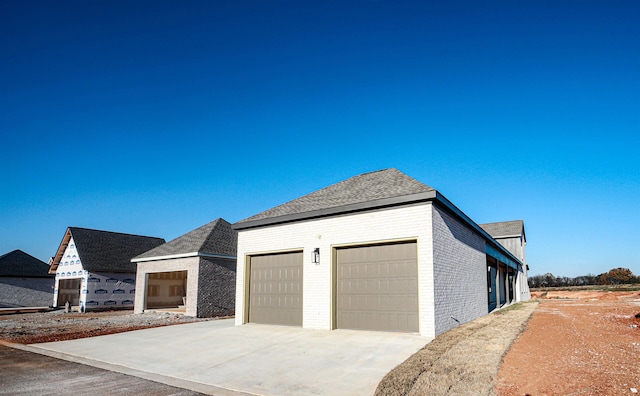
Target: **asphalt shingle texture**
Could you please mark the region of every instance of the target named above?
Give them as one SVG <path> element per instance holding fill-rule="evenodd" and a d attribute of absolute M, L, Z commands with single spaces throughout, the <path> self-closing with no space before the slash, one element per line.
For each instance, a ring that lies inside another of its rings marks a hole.
<path fill-rule="evenodd" d="M 515 220 L 511 221 L 499 222 L 483 224 L 478 225 L 494 238 L 506 237 L 507 236 L 522 235 L 524 231 L 524 224 L 523 220 Z"/>
<path fill-rule="evenodd" d="M 383 199 L 433 191 L 434 189 L 416 180 L 394 168 L 389 168 L 356 176 L 314 192 L 237 222 L 240 223 L 314 211 L 333 208 Z"/>
<path fill-rule="evenodd" d="M 0 276 L 15 277 L 51 277 L 53 276 L 48 274 L 49 265 L 38 259 L 20 250 L 15 250 L 0 256 Z"/>
<path fill-rule="evenodd" d="M 72 236 L 84 269 L 93 272 L 136 272 L 136 264 L 131 262 L 131 258 L 165 243 L 165 240 L 161 238 L 128 234 L 74 227 L 69 227 Z"/>
<path fill-rule="evenodd" d="M 237 246 L 237 232 L 231 228 L 231 224 L 221 218 L 215 220 L 196 229 L 173 240 L 148 251 L 135 258 L 149 258 L 183 254 L 196 252 L 232 256 L 236 256 Z"/>

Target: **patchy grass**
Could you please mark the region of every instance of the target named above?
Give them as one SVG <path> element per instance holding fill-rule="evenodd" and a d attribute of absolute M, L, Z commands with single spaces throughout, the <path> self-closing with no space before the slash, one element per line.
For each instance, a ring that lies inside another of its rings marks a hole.
<path fill-rule="evenodd" d="M 495 380 L 503 357 L 519 334 L 523 331 L 531 315 L 538 305 L 537 301 L 512 305 L 496 314 L 487 315 L 442 334 L 436 338 L 385 376 L 377 387 L 376 396 L 390 395 L 423 395 L 427 394 L 448 395 L 495 394 Z"/>
<path fill-rule="evenodd" d="M 525 304 L 529 304 L 533 302 L 529 301 L 527 302 L 522 302 L 513 304 L 492 313 L 498 315 L 503 314 L 509 312 L 513 310 L 523 309 L 525 308 Z"/>

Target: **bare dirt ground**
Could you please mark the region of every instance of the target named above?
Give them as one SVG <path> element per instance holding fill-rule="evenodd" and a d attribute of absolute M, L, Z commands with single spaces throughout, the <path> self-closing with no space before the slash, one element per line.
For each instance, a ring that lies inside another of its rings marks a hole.
<path fill-rule="evenodd" d="M 65 313 L 61 310 L 45 312 L 0 315 L 0 341 L 25 344 L 67 340 L 122 332 L 147 328 L 210 320 L 210 318 L 199 318 L 189 317 L 181 314 L 166 312 L 146 312 L 142 314 L 133 314 L 131 310 L 110 311 L 90 313 Z"/>
<path fill-rule="evenodd" d="M 550 291 L 545 293 L 533 293 L 533 298 L 539 298 L 541 303 L 529 321 L 527 328 L 515 342 L 504 359 L 498 375 L 497 393 L 501 396 L 522 395 L 632 395 L 640 391 L 640 291 Z"/>

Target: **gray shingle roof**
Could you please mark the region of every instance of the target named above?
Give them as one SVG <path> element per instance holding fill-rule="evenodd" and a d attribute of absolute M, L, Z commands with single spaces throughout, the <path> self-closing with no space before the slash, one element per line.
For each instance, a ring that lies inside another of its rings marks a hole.
<path fill-rule="evenodd" d="M 20 250 L 15 250 L 0 256 L 0 276 L 7 277 L 52 277 L 52 275 L 48 274 L 49 265 L 42 261 Z"/>
<path fill-rule="evenodd" d="M 332 185 L 242 220 L 232 225 L 235 230 L 241 230 L 278 224 L 357 212 L 361 211 L 384 208 L 430 201 L 444 208 L 457 217 L 468 224 L 501 252 L 505 254 L 507 259 L 519 263 L 519 259 L 501 245 L 487 229 L 481 227 L 432 187 L 418 181 L 394 168 L 381 170 L 362 174 Z M 524 233 L 523 223 L 520 219 L 520 232 Z M 512 222 L 503 222 L 507 224 Z"/>
<path fill-rule="evenodd" d="M 394 168 L 362 174 L 332 185 L 299 198 L 260 213 L 235 223 L 240 224 L 248 222 L 323 210 L 402 196 L 434 191 L 434 189 L 416 180 Z"/>
<path fill-rule="evenodd" d="M 49 272 L 54 272 L 59 264 L 70 238 L 73 238 L 80 259 L 85 270 L 92 272 L 136 272 L 136 264 L 131 262 L 131 258 L 165 243 L 165 240 L 161 238 L 128 234 L 75 227 L 69 227 L 55 257 Z"/>
<path fill-rule="evenodd" d="M 513 236 L 519 236 L 524 234 L 524 224 L 523 220 L 515 220 L 511 221 L 499 222 L 483 224 L 478 225 L 494 238 L 506 237 Z"/>
<path fill-rule="evenodd" d="M 211 222 L 185 234 L 171 241 L 150 250 L 133 258 L 136 259 L 149 258 L 178 255 L 190 253 L 204 253 L 209 254 L 231 256 L 235 257 L 237 249 L 237 232 L 231 228 L 231 224 L 221 218 L 219 218 Z"/>

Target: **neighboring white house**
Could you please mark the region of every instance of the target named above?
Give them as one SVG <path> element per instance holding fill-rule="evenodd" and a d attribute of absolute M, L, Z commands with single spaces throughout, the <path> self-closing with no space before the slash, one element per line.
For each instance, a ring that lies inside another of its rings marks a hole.
<path fill-rule="evenodd" d="M 131 262 L 131 258 L 165 243 L 165 239 L 75 227 L 68 227 L 56 254 L 51 262 L 49 273 L 55 273 L 55 284 L 53 300 L 53 307 L 63 307 L 67 301 L 75 309 L 82 311 L 89 310 L 122 308 L 133 309 L 134 305 L 135 289 L 136 265 Z"/>
<path fill-rule="evenodd" d="M 505 304 L 527 298 L 523 293 L 513 293 L 518 281 L 526 283 L 525 264 L 437 191 L 395 169 L 387 169 L 353 177 L 243 220 L 232 226 L 238 233 L 236 304 L 236 325 L 250 322 L 291 325 L 314 329 L 353 329 L 416 332 L 426 337 L 434 337 L 454 327 L 487 314 L 490 310 L 491 293 L 501 293 L 497 287 L 490 291 L 491 280 L 499 282 L 503 279 L 504 290 L 497 300 L 505 299 Z"/>
<path fill-rule="evenodd" d="M 49 266 L 44 262 L 20 250 L 15 250 L 0 256 L 0 308 L 31 307 L 46 307 L 51 305 L 51 295 L 54 284 L 54 277 L 48 273 Z"/>
<path fill-rule="evenodd" d="M 226 220 L 219 218 L 184 235 L 133 258 L 132 262 L 137 263 L 136 292 L 134 313 L 141 313 L 147 310 L 157 310 L 170 309 L 184 313 L 190 316 L 205 317 L 233 315 L 235 307 L 235 286 L 237 234 Z"/>

